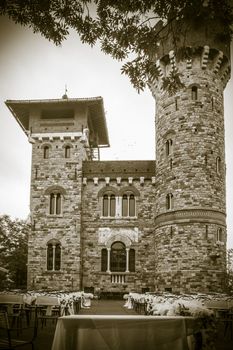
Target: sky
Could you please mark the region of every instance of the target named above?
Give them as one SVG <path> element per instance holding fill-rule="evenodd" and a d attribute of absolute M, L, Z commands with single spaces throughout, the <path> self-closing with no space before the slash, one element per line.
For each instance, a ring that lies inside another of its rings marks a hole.
<path fill-rule="evenodd" d="M 148 88 L 139 95 L 130 83 L 128 78 L 120 73 L 121 63 L 102 53 L 98 46 L 92 48 L 80 42 L 77 34 L 71 31 L 70 36 L 59 48 L 38 34 L 34 34 L 30 29 L 15 24 L 6 18 L 0 17 L 0 215 L 7 214 L 14 218 L 26 219 L 29 214 L 30 186 L 31 154 L 31 146 L 28 142 L 26 136 L 13 117 L 5 104 L 6 99 L 46 99 L 61 98 L 67 85 L 67 94 L 69 98 L 76 98 L 102 96 L 104 100 L 104 104 L 111 148 L 101 150 L 101 160 L 132 160 L 155 159 L 155 102 Z M 232 160 L 233 142 L 233 79 L 231 79 L 224 92 L 227 178 L 227 208 L 228 248 L 233 248 L 233 164 Z"/>

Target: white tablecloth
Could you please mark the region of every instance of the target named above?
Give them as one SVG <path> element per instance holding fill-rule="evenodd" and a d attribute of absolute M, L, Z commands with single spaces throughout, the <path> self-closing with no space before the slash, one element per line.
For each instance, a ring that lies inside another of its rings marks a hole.
<path fill-rule="evenodd" d="M 188 345 L 187 336 L 192 334 L 192 327 L 194 323 L 194 319 L 190 317 L 172 317 L 150 316 L 143 316 L 139 315 L 135 316 L 111 315 L 73 315 L 59 318 L 57 324 L 53 343 L 52 350 L 153 350 L 186 350 L 190 349 Z"/>

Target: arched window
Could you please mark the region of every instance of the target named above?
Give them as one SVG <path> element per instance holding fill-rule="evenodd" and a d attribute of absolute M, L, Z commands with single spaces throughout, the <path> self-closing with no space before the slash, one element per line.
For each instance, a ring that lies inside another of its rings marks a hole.
<path fill-rule="evenodd" d="M 101 251 L 101 270 L 102 272 L 106 272 L 107 270 L 107 249 L 105 248 L 104 247 Z"/>
<path fill-rule="evenodd" d="M 120 242 L 114 242 L 111 247 L 110 258 L 110 270 L 113 272 L 125 272 L 126 270 L 126 251 L 124 243 Z"/>
<path fill-rule="evenodd" d="M 172 139 L 168 139 L 166 142 L 166 156 L 168 156 L 172 154 L 173 150 L 173 141 Z"/>
<path fill-rule="evenodd" d="M 44 159 L 48 159 L 49 157 L 49 146 L 44 146 L 43 151 L 43 157 Z"/>
<path fill-rule="evenodd" d="M 71 147 L 69 146 L 65 146 L 65 158 L 70 158 L 71 154 Z"/>
<path fill-rule="evenodd" d="M 61 194 L 59 193 L 51 193 L 50 196 L 49 213 L 49 214 L 54 215 L 60 215 L 61 213 Z"/>
<path fill-rule="evenodd" d="M 131 272 L 135 272 L 135 251 L 134 249 L 130 249 L 129 252 L 129 271 Z"/>
<path fill-rule="evenodd" d="M 51 240 L 53 241 L 48 242 L 47 247 L 47 270 L 50 271 L 59 271 L 61 268 L 61 243 L 55 240 Z"/>
<path fill-rule="evenodd" d="M 194 101 L 198 100 L 198 90 L 197 86 L 192 86 L 191 93 L 192 100 Z"/>
<path fill-rule="evenodd" d="M 111 195 L 110 196 L 110 216 L 113 217 L 115 216 L 116 208 L 116 202 L 115 195 L 113 194 Z"/>
<path fill-rule="evenodd" d="M 216 170 L 217 174 L 220 174 L 221 168 L 221 159 L 222 158 L 218 157 L 216 159 Z"/>
<path fill-rule="evenodd" d="M 103 198 L 103 216 L 106 217 L 108 216 L 108 195 L 104 195 Z"/>
<path fill-rule="evenodd" d="M 125 193 L 122 197 L 122 216 L 128 216 L 128 198 L 126 194 Z"/>
<path fill-rule="evenodd" d="M 104 194 L 103 199 L 103 208 L 102 212 L 104 217 L 115 217 L 116 213 L 116 199 L 114 194 Z"/>
<path fill-rule="evenodd" d="M 134 194 L 130 193 L 128 194 L 123 194 L 122 199 L 122 216 L 125 217 L 135 217 L 136 215 L 136 203 Z"/>
<path fill-rule="evenodd" d="M 166 209 L 169 210 L 173 208 L 173 195 L 172 193 L 168 193 L 166 196 Z"/>

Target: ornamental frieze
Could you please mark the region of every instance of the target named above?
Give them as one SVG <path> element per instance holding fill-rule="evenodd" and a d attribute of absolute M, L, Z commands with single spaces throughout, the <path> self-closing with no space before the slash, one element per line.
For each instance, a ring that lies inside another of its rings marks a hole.
<path fill-rule="evenodd" d="M 158 215 L 155 219 L 155 227 L 174 224 L 179 223 L 192 223 L 197 222 L 214 223 L 216 224 L 225 226 L 226 224 L 226 217 L 225 213 L 216 210 L 204 209 L 183 209 L 185 210 L 168 211 L 170 212 L 163 213 Z"/>

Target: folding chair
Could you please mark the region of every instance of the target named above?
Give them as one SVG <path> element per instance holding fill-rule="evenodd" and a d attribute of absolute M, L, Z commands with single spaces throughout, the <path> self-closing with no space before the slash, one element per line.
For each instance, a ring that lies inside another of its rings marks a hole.
<path fill-rule="evenodd" d="M 224 315 L 229 309 L 228 302 L 224 300 L 215 300 L 211 301 L 206 301 L 204 305 L 208 308 L 214 311 L 215 315 L 217 319 L 220 319 L 225 316 Z"/>
<path fill-rule="evenodd" d="M 232 340 L 232 321 L 233 323 L 231 308 L 229 301 L 223 300 L 218 300 L 216 301 L 209 301 L 205 303 L 205 306 L 214 311 L 216 319 L 220 327 L 221 323 L 222 324 L 224 328 L 224 338 L 227 334 L 229 328 L 230 331 L 231 337 Z"/>
<path fill-rule="evenodd" d="M 39 321 L 40 318 L 42 327 L 47 324 L 46 323 L 47 320 L 52 320 L 56 325 L 57 320 L 61 315 L 61 308 L 59 300 L 57 297 L 39 296 L 38 296 L 35 303 L 36 307 L 36 316 Z"/>
<path fill-rule="evenodd" d="M 19 331 L 22 326 L 22 321 L 24 305 L 23 295 L 11 294 L 0 294 L 0 310 L 6 311 L 8 316 L 8 319 L 11 319 L 11 327 L 13 327 L 15 323 L 17 328 Z"/>
<path fill-rule="evenodd" d="M 224 336 L 228 336 L 227 335 L 229 329 L 231 341 L 233 338 L 233 300 L 229 300 L 228 302 L 228 306 L 229 310 L 227 316 L 226 314 L 226 319 L 224 320 L 225 325 L 224 330 Z"/>
<path fill-rule="evenodd" d="M 32 334 L 30 339 L 24 340 L 16 339 L 12 337 L 12 332 L 16 330 L 15 329 L 11 329 L 9 325 L 9 321 L 7 312 L 3 311 L 0 311 L 0 349 L 5 350 L 17 349 L 19 347 L 30 345 L 32 350 L 34 349 L 34 347 L 33 343 L 36 338 L 37 334 L 37 322 L 35 318 L 35 323 L 34 325 Z"/>

